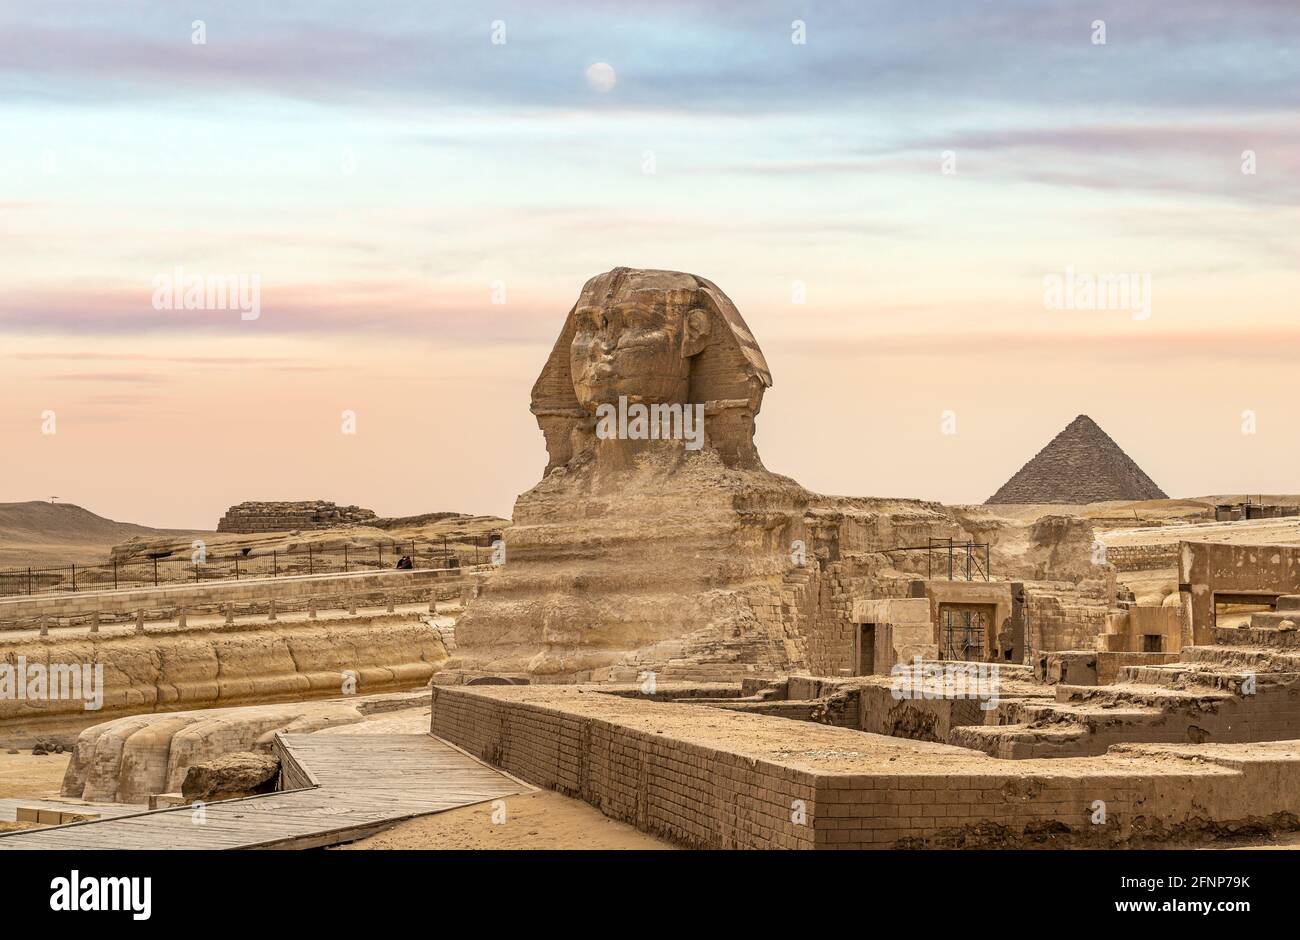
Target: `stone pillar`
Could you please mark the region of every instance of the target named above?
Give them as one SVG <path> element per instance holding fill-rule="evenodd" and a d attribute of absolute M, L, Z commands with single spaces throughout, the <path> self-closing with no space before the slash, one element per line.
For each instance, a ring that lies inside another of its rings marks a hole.
<path fill-rule="evenodd" d="M 143 635 L 145 632 L 145 612 L 143 608 L 137 610 L 135 632 L 138 635 Z"/>
<path fill-rule="evenodd" d="M 309 598 L 308 607 L 308 613 L 309 619 L 317 619 L 317 602 L 315 597 Z"/>
<path fill-rule="evenodd" d="M 268 621 L 276 621 L 277 619 L 275 599 L 270 599 L 268 607 Z"/>
<path fill-rule="evenodd" d="M 431 591 L 428 607 L 428 613 L 437 615 L 437 591 Z"/>
<path fill-rule="evenodd" d="M 100 612 L 96 609 L 92 614 L 89 632 L 96 635 L 99 631 L 100 623 Z"/>
<path fill-rule="evenodd" d="M 386 609 L 387 613 L 393 613 L 395 609 L 393 600 L 391 595 L 385 595 Z"/>
<path fill-rule="evenodd" d="M 48 623 L 48 618 L 43 616 L 39 620 L 39 635 L 42 637 L 47 637 L 49 632 Z"/>
<path fill-rule="evenodd" d="M 348 599 L 348 613 L 354 616 L 357 612 L 356 600 L 355 595 L 350 595 Z"/>
<path fill-rule="evenodd" d="M 186 608 L 180 607 L 177 611 L 177 626 L 183 628 L 187 626 L 187 613 Z"/>
<path fill-rule="evenodd" d="M 233 603 L 227 603 L 225 606 L 225 625 L 234 625 L 234 610 Z"/>

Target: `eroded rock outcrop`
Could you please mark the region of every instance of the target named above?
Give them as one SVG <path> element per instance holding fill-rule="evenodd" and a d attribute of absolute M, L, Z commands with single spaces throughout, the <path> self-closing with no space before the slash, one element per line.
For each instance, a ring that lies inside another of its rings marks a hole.
<path fill-rule="evenodd" d="M 191 766 L 187 772 L 180 792 L 186 800 L 207 802 L 249 796 L 274 791 L 279 772 L 279 761 L 275 756 L 250 752 L 234 752 Z"/>
<path fill-rule="evenodd" d="M 87 728 L 78 736 L 61 790 L 63 796 L 102 802 L 146 803 L 152 794 L 180 792 L 190 768 L 230 753 L 249 752 L 268 753 L 276 732 L 305 733 L 364 720 L 362 705 L 356 701 L 327 701 L 178 712 L 161 715 L 141 715 L 118 719 Z"/>

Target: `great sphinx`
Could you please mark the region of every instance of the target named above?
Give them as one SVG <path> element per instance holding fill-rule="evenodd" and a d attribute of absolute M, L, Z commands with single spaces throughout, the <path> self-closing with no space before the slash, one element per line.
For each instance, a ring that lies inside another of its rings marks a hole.
<path fill-rule="evenodd" d="M 545 438 L 548 461 L 541 481 L 518 498 L 505 542 L 505 563 L 486 577 L 455 627 L 456 651 L 434 682 L 512 675 L 536 682 L 627 680 L 643 677 L 727 680 L 805 670 L 828 676 L 860 668 L 856 604 L 880 599 L 914 597 L 918 579 L 929 576 L 931 541 L 1007 541 L 1007 552 L 993 544 L 994 562 L 1009 575 L 1036 578 L 1064 572 L 1026 549 L 1022 524 L 918 500 L 820 496 L 765 468 L 754 442 L 755 422 L 772 377 L 756 340 L 732 301 L 711 281 L 686 273 L 618 268 L 586 281 L 532 390 L 531 407 Z M 873 660 L 887 664 L 938 654 L 932 629 L 915 625 L 888 638 Z M 685 419 L 700 415 L 704 434 Z"/>
<path fill-rule="evenodd" d="M 782 581 L 799 562 L 810 495 L 793 481 L 764 469 L 754 442 L 755 420 L 772 379 L 762 352 L 733 302 L 705 278 L 678 272 L 616 268 L 585 283 L 532 390 L 531 408 L 545 437 L 548 461 L 542 481 L 518 498 L 505 540 L 505 564 L 488 578 L 456 627 L 457 655 L 447 666 L 452 671 L 527 674 L 533 681 L 631 677 L 646 671 L 701 675 L 798 669 L 806 654 L 802 637 L 774 614 Z M 660 434 L 601 420 L 614 409 L 636 412 L 703 415 L 703 445 L 665 418 Z"/>

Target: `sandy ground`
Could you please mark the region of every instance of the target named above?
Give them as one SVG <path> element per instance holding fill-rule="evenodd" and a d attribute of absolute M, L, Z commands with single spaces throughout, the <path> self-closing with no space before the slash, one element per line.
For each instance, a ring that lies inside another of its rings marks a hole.
<path fill-rule="evenodd" d="M 33 756 L 29 749 L 16 754 L 10 754 L 0 751 L 0 798 L 49 798 L 58 794 L 71 754 L 51 754 L 44 756 Z"/>
<path fill-rule="evenodd" d="M 1277 518 L 1230 522 L 1211 522 L 1106 530 L 1098 536 L 1108 545 L 1123 546 L 1172 543 L 1178 541 L 1211 542 L 1250 545 L 1300 545 L 1300 517 Z"/>
<path fill-rule="evenodd" d="M 536 791 L 495 802 L 466 807 L 408 821 L 377 835 L 339 848 L 346 849 L 639 849 L 668 849 L 674 847 L 626 824 L 608 818 L 589 804 L 549 791 Z"/>
<path fill-rule="evenodd" d="M 34 756 L 27 750 L 13 755 L 0 750 L 0 798 L 49 798 L 57 796 L 70 756 L 66 754 Z M 31 828 L 30 824 L 0 821 L 0 832 L 21 830 Z"/>

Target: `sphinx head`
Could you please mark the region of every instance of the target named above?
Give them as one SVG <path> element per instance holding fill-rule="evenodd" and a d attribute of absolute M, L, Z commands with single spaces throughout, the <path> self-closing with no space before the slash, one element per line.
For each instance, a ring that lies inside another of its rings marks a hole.
<path fill-rule="evenodd" d="M 758 464 L 752 443 L 753 421 L 771 377 L 761 352 L 732 302 L 711 281 L 678 272 L 618 268 L 587 281 L 532 392 L 532 408 L 546 437 L 551 470 L 593 447 L 593 417 L 601 404 L 616 404 L 620 398 L 645 404 L 700 404 L 706 409 L 705 439 L 730 465 Z"/>
<path fill-rule="evenodd" d="M 571 377 L 576 401 L 590 414 L 602 403 L 616 403 L 621 396 L 634 403 L 686 403 L 689 397 L 692 359 L 705 349 L 712 328 L 709 311 L 698 304 L 696 281 L 688 275 L 638 271 L 603 275 L 588 282 L 570 316 L 574 327 L 569 347 Z"/>

